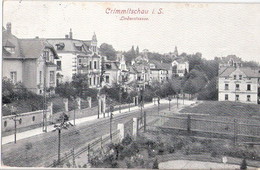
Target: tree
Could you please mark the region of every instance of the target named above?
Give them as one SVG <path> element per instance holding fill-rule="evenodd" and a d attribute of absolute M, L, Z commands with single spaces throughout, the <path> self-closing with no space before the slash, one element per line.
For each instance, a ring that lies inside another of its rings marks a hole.
<path fill-rule="evenodd" d="M 243 159 L 242 163 L 241 164 L 240 169 L 244 170 L 247 169 L 247 164 L 246 159 Z"/>
<path fill-rule="evenodd" d="M 113 46 L 106 43 L 102 43 L 100 46 L 99 52 L 100 50 L 101 55 L 106 56 L 107 56 L 109 60 L 115 60 L 116 58 L 116 51 L 113 47 Z"/>
<path fill-rule="evenodd" d="M 139 47 L 137 45 L 136 52 L 136 56 L 140 55 L 139 54 Z"/>
<path fill-rule="evenodd" d="M 72 83 L 71 81 L 73 87 L 74 87 L 76 91 L 76 95 L 82 98 L 85 92 L 88 88 L 88 78 L 86 74 L 77 74 L 73 75 L 72 79 Z"/>

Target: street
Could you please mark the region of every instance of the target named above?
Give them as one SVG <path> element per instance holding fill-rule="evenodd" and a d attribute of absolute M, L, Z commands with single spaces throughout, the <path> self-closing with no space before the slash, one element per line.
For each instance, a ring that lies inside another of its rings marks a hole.
<path fill-rule="evenodd" d="M 3 165 L 21 167 L 25 166 L 32 167 L 47 166 L 57 159 L 57 155 L 58 135 L 57 131 L 54 131 L 34 136 L 19 140 L 17 144 L 11 143 L 5 144 L 2 150 L 2 157 Z M 62 130 L 61 135 L 61 155 L 65 152 L 70 151 L 74 146 L 74 150 L 75 149 L 79 148 L 88 142 L 96 138 L 109 133 L 109 118 L 105 118 L 101 119 L 98 119 L 80 124 L 74 127 L 71 127 L 67 130 Z M 125 120 L 129 120 L 140 115 L 140 110 L 134 110 L 136 111 L 126 113 L 118 114 L 114 116 L 112 129 L 114 130 L 117 128 L 117 124 Z M 146 114 L 153 114 L 157 113 L 157 106 L 153 106 L 149 108 L 145 108 Z M 167 110 L 169 105 L 165 102 L 159 106 L 161 110 Z M 33 146 L 31 148 L 25 147 L 30 144 Z M 172 104 L 172 108 L 176 105 Z"/>

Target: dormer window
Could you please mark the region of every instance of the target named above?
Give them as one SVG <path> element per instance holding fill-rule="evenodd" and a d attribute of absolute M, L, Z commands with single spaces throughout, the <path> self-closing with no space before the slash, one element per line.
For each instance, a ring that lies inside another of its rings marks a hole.
<path fill-rule="evenodd" d="M 3 48 L 10 53 L 14 53 L 15 51 L 15 47 L 10 47 L 7 46 Z"/>
<path fill-rule="evenodd" d="M 43 58 L 47 61 L 49 61 L 49 50 L 48 52 L 47 50 L 43 52 Z"/>
<path fill-rule="evenodd" d="M 74 43 L 74 45 L 78 51 L 82 51 L 83 47 L 82 48 L 82 44 L 78 43 Z"/>
<path fill-rule="evenodd" d="M 65 46 L 65 44 L 63 43 L 58 43 L 60 44 L 56 44 L 57 48 L 57 50 L 62 50 Z"/>

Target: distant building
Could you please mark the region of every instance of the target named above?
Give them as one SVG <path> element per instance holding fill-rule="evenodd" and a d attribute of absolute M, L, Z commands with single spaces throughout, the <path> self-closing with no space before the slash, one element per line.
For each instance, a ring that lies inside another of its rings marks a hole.
<path fill-rule="evenodd" d="M 7 29 L 3 31 L 3 37 L 2 41 L 3 51 L 3 77 L 11 80 L 14 84 L 20 82 L 24 84 L 27 89 L 39 94 L 43 94 L 44 82 L 45 82 L 46 87 L 49 91 L 54 93 L 54 89 L 56 86 L 56 75 L 57 65 L 55 64 L 55 60 L 59 59 L 54 47 L 45 40 L 37 38 L 33 39 L 19 39 L 11 33 L 11 23 L 7 23 Z"/>
<path fill-rule="evenodd" d="M 220 58 L 219 65 L 219 67 L 242 67 L 242 59 L 238 57 L 235 55 L 227 55 L 229 56 Z"/>
<path fill-rule="evenodd" d="M 150 83 L 154 82 L 152 81 L 157 81 L 161 83 L 163 83 L 170 79 L 171 79 L 172 73 L 172 69 L 171 64 L 167 63 L 163 63 L 155 60 L 151 60 L 149 61 L 150 67 Z"/>
<path fill-rule="evenodd" d="M 188 73 L 189 71 L 189 65 L 188 61 L 184 60 L 186 59 L 180 58 L 176 58 L 172 63 L 172 74 L 176 76 L 184 77 L 185 73 Z"/>
<path fill-rule="evenodd" d="M 258 103 L 258 97 L 259 99 L 258 93 L 260 74 L 260 69 L 254 69 L 247 67 L 221 67 L 219 71 L 219 80 L 218 84 L 219 96 L 219 101 L 236 101 L 248 103 Z"/>

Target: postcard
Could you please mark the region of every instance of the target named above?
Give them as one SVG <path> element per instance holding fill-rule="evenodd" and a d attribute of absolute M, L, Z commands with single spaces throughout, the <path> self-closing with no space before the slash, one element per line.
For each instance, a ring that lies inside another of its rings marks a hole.
<path fill-rule="evenodd" d="M 13 0 L 3 2 L 2 49 L 2 79 L 1 158 L 2 168 L 111 168 L 162 169 L 260 169 L 260 3 L 204 3 L 150 2 L 105 2 L 83 1 L 45 1 Z"/>

